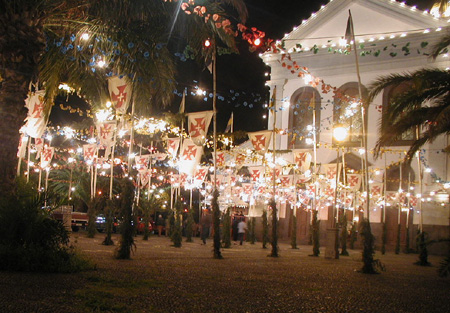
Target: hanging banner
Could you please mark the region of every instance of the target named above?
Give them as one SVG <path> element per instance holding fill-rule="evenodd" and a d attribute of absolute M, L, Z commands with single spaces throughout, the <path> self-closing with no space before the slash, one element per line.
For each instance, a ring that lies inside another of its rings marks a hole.
<path fill-rule="evenodd" d="M 248 133 L 248 135 L 255 151 L 265 153 L 269 145 L 270 139 L 272 132 L 273 131 L 258 131 L 260 132 L 256 132 Z"/>
<path fill-rule="evenodd" d="M 116 122 L 114 121 L 109 121 L 107 122 L 101 123 L 97 125 L 97 133 L 100 145 L 106 148 L 107 147 L 112 145 L 113 144 L 114 132 L 116 128 Z"/>
<path fill-rule="evenodd" d="M 44 99 L 45 91 L 41 90 L 31 94 L 26 100 L 25 105 L 28 110 L 26 121 L 26 123 L 23 129 L 27 135 L 33 138 L 38 138 L 42 137 L 46 127 L 47 121 L 44 115 Z"/>
<path fill-rule="evenodd" d="M 266 181 L 269 183 L 273 183 L 273 175 L 275 171 L 275 179 L 279 179 L 282 173 L 282 167 L 280 166 L 276 166 L 273 168 L 268 168 L 266 172 Z"/>
<path fill-rule="evenodd" d="M 383 189 L 383 183 L 371 183 L 370 186 L 370 196 L 373 198 L 377 198 L 381 197 Z"/>
<path fill-rule="evenodd" d="M 171 179 L 170 177 L 171 185 L 175 187 L 181 186 L 180 185 L 180 175 L 178 174 L 171 174 Z"/>
<path fill-rule="evenodd" d="M 352 191 L 357 191 L 360 189 L 361 185 L 362 178 L 361 174 L 347 174 L 347 181 L 348 185 Z"/>
<path fill-rule="evenodd" d="M 288 188 L 292 186 L 293 178 L 293 176 L 291 175 L 283 175 L 280 177 L 281 185 L 284 188 Z"/>
<path fill-rule="evenodd" d="M 44 146 L 44 139 L 42 138 L 34 138 L 34 141 L 36 153 L 36 157 L 38 158 L 40 157 L 40 153 L 42 150 Z"/>
<path fill-rule="evenodd" d="M 150 160 L 151 155 L 149 154 L 145 154 L 147 155 L 136 156 L 135 159 L 136 165 L 136 169 L 139 171 L 143 171 L 149 168 Z"/>
<path fill-rule="evenodd" d="M 41 154 L 41 165 L 40 163 L 41 168 L 46 168 L 50 163 L 53 157 L 54 153 L 54 147 L 51 147 L 45 146 L 42 151 Z"/>
<path fill-rule="evenodd" d="M 208 172 L 208 167 L 199 167 L 195 170 L 194 179 L 194 184 L 199 185 L 203 183 Z"/>
<path fill-rule="evenodd" d="M 140 183 L 140 187 L 143 188 L 150 182 L 151 174 L 152 176 L 151 170 L 147 169 L 143 169 L 139 171 Z"/>
<path fill-rule="evenodd" d="M 397 192 L 395 191 L 386 191 L 385 194 L 385 199 L 387 203 L 394 204 L 397 200 Z"/>
<path fill-rule="evenodd" d="M 294 159 L 294 163 L 298 166 L 299 170 L 303 173 L 310 169 L 312 156 L 311 155 L 310 150 L 299 149 L 297 150 L 293 150 Z"/>
<path fill-rule="evenodd" d="M 311 180 L 312 176 L 311 175 L 307 176 L 303 175 L 295 175 L 295 185 L 303 184 Z"/>
<path fill-rule="evenodd" d="M 347 191 L 343 191 L 340 193 L 341 203 L 347 208 L 351 206 L 353 202 L 353 192 Z"/>
<path fill-rule="evenodd" d="M 19 142 L 18 150 L 17 153 L 17 157 L 21 159 L 24 159 L 25 157 L 27 145 L 28 139 L 29 138 L 24 135 L 25 134 L 21 134 Z"/>
<path fill-rule="evenodd" d="M 85 144 L 87 145 L 83 145 L 83 156 L 85 161 L 88 162 L 88 161 L 92 164 L 95 158 L 97 149 L 97 145 L 95 144 Z"/>
<path fill-rule="evenodd" d="M 127 82 L 126 78 L 122 78 L 115 76 L 108 79 L 108 86 L 110 97 L 111 102 L 117 113 L 125 114 L 129 106 L 131 98 L 131 86 Z"/>
<path fill-rule="evenodd" d="M 253 191 L 253 184 L 249 183 L 242 183 L 243 192 L 248 195 L 251 195 Z"/>
<path fill-rule="evenodd" d="M 221 186 L 224 176 L 225 175 L 217 175 L 216 173 L 216 186 L 219 187 Z M 212 174 L 211 179 L 214 179 L 214 175 L 213 176 Z"/>
<path fill-rule="evenodd" d="M 188 131 L 191 138 L 194 143 L 201 146 L 204 142 L 204 138 L 205 138 L 213 115 L 213 111 L 201 111 L 203 112 L 188 113 Z"/>
<path fill-rule="evenodd" d="M 323 164 L 322 167 L 325 172 L 326 178 L 330 180 L 336 180 L 337 170 L 337 164 L 335 163 L 332 163 L 328 164 Z"/>
<path fill-rule="evenodd" d="M 242 153 L 237 153 L 235 156 L 235 162 L 236 168 L 240 169 L 245 162 L 246 160 L 246 155 Z"/>
<path fill-rule="evenodd" d="M 183 145 L 181 152 L 179 164 L 179 169 L 180 173 L 184 173 L 190 176 L 192 176 L 200 161 L 203 151 L 203 147 L 195 145 L 191 139 L 188 138 L 184 140 Z"/>
<path fill-rule="evenodd" d="M 419 200 L 416 196 L 412 195 L 411 195 L 408 197 L 410 206 L 415 207 L 417 206 Z"/>
<path fill-rule="evenodd" d="M 177 155 L 178 150 L 180 143 L 180 138 L 176 137 L 178 138 L 168 138 L 167 141 L 167 153 L 172 157 L 170 158 L 175 159 Z"/>
<path fill-rule="evenodd" d="M 225 165 L 225 152 L 221 151 L 217 151 L 216 153 L 217 157 L 216 164 L 217 167 L 224 167 Z M 214 152 L 213 154 L 213 159 L 214 157 Z"/>
<path fill-rule="evenodd" d="M 265 167 L 263 166 L 258 166 L 254 167 L 248 167 L 249 171 L 252 182 L 258 182 L 264 177 Z"/>

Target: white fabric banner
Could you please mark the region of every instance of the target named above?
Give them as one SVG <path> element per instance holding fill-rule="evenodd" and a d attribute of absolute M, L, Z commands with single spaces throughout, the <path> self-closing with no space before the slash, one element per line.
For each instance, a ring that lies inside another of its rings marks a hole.
<path fill-rule="evenodd" d="M 97 145 L 95 144 L 85 144 L 87 145 L 83 145 L 83 155 L 84 159 L 87 163 L 87 161 L 93 162 L 95 158 L 97 149 Z"/>
<path fill-rule="evenodd" d="M 125 78 L 121 78 L 117 76 L 115 76 L 108 79 L 108 87 L 110 95 L 110 99 L 112 104 L 116 111 L 121 114 L 125 114 L 129 106 L 131 98 L 131 87 L 127 82 Z"/>
<path fill-rule="evenodd" d="M 101 146 L 105 147 L 105 148 L 112 145 L 113 141 L 114 133 L 116 129 L 116 122 L 114 121 L 109 121 L 107 122 L 101 123 L 97 125 L 98 138 Z"/>
<path fill-rule="evenodd" d="M 306 172 L 306 171 L 310 169 L 312 156 L 311 155 L 310 150 L 298 149 L 294 150 L 293 149 L 294 158 L 294 162 L 302 173 Z"/>
<path fill-rule="evenodd" d="M 176 137 L 178 138 L 168 138 L 167 141 L 167 152 L 172 158 L 172 159 L 176 158 L 180 143 L 180 138 Z"/>
<path fill-rule="evenodd" d="M 31 94 L 26 100 L 25 105 L 28 109 L 26 121 L 24 128 L 26 134 L 33 138 L 38 138 L 42 137 L 46 127 L 47 122 L 44 115 L 44 99 L 45 91 L 41 90 Z"/>
<path fill-rule="evenodd" d="M 41 154 L 41 168 L 46 168 L 50 163 L 53 157 L 54 153 L 54 147 L 51 147 L 45 146 L 42 151 Z"/>
<path fill-rule="evenodd" d="M 179 164 L 179 169 L 180 173 L 184 173 L 190 176 L 192 176 L 200 161 L 203 151 L 203 147 L 195 145 L 191 139 L 184 139 L 183 146 L 181 150 L 181 154 Z"/>
<path fill-rule="evenodd" d="M 270 131 L 263 131 L 248 133 L 248 135 L 255 151 L 262 152 L 264 153 L 267 149 L 269 144 L 272 131 L 268 130 Z"/>
<path fill-rule="evenodd" d="M 189 134 L 194 143 L 201 146 L 204 142 L 204 138 L 205 138 L 213 115 L 213 111 L 201 111 L 203 112 L 188 113 L 188 128 Z"/>

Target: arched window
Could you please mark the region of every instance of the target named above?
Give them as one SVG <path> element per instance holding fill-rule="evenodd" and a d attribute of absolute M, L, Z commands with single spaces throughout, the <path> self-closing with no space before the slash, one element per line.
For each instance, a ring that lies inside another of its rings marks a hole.
<path fill-rule="evenodd" d="M 395 97 L 396 97 L 407 91 L 410 86 L 409 83 L 404 82 L 397 86 L 393 87 L 388 87 L 384 89 L 383 96 L 383 110 L 389 110 L 389 107 L 392 102 L 395 101 Z M 410 146 L 415 138 L 415 132 L 412 130 L 402 134 L 401 138 L 395 142 L 390 145 L 392 146 Z"/>
<path fill-rule="evenodd" d="M 289 148 L 310 148 L 312 143 L 308 143 L 307 138 L 311 140 L 313 139 L 311 126 L 313 125 L 313 117 L 315 112 L 316 135 L 316 139 L 318 142 L 318 134 L 320 123 L 320 116 L 321 100 L 319 92 L 314 88 L 309 86 L 300 88 L 293 93 L 290 100 L 289 121 L 290 139 Z"/>
<path fill-rule="evenodd" d="M 363 132 L 362 125 L 362 116 L 361 109 L 362 105 L 360 99 L 358 83 L 354 82 L 344 84 L 340 87 L 334 99 L 334 112 L 333 117 L 334 125 L 340 124 L 348 128 L 349 132 L 347 140 L 343 143 L 346 145 L 355 146 L 361 145 Z M 365 98 L 367 94 L 367 89 L 361 85 L 362 97 Z"/>

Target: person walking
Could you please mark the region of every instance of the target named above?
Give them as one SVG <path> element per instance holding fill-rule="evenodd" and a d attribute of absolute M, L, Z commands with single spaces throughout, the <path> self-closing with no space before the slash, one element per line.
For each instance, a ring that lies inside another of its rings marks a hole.
<path fill-rule="evenodd" d="M 163 228 L 165 225 L 165 221 L 162 215 L 160 214 L 159 213 L 156 223 L 158 231 L 158 236 L 160 237 L 162 233 Z"/>
<path fill-rule="evenodd" d="M 238 224 L 237 226 L 238 230 L 238 240 L 240 241 L 240 245 L 242 245 L 246 229 L 247 229 L 247 225 L 244 218 L 242 218 Z"/>

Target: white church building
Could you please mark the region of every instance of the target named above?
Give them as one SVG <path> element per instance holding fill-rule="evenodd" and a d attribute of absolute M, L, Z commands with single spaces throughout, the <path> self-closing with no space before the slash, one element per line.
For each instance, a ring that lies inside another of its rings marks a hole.
<path fill-rule="evenodd" d="M 332 0 L 283 37 L 280 42 L 284 48 L 279 52 L 270 51 L 262 54 L 261 58 L 271 69 L 269 84 L 276 108 L 276 118 L 272 113 L 268 120 L 269 129 L 277 129 L 276 149 L 282 151 L 297 149 L 307 149 L 311 151 L 314 144 L 314 129 L 310 126 L 315 124 L 316 162 L 318 171 L 323 172 L 324 164 L 343 162 L 346 173 L 359 173 L 363 167 L 364 156 L 362 141 L 363 131 L 367 132 L 369 184 L 382 184 L 382 191 L 387 201 L 386 210 L 374 196 L 370 204 L 370 219 L 376 240 L 376 247 L 380 248 L 383 220 L 387 227 L 387 248 L 393 250 L 397 236 L 397 225 L 401 224 L 401 243 L 405 247 L 406 231 L 409 231 L 410 246 L 414 247 L 416 231 L 420 225 L 433 239 L 449 237 L 449 155 L 443 151 L 449 144 L 449 136 L 442 136 L 432 143 L 426 144 L 420 152 L 420 162 L 414 158 L 410 166 L 399 166 L 415 135 L 411 133 L 391 146 L 383 148 L 383 153 L 376 159 L 373 152 L 378 138 L 378 129 L 382 110 L 388 109 L 390 99 L 405 87 L 401 86 L 381 92 L 367 108 L 368 124 L 363 128 L 360 105 L 346 100 L 346 95 L 358 99 L 361 92 L 363 99 L 370 84 L 379 77 L 395 73 L 411 72 L 419 69 L 435 67 L 443 69 L 450 67 L 450 56 L 442 53 L 435 61 L 428 56 L 432 46 L 445 34 L 450 33 L 450 17 L 436 17 L 429 13 L 393 0 Z M 280 237 L 286 239 L 291 236 L 292 218 L 297 218 L 297 235 L 301 243 L 308 242 L 310 213 L 306 209 L 296 216 L 286 209 L 280 219 Z M 343 43 L 350 11 L 352 17 L 358 58 L 356 59 L 354 46 Z M 319 211 L 322 246 L 326 238 L 326 229 L 331 226 L 329 209 Z M 339 158 L 336 140 L 332 137 L 333 129 L 338 124 L 347 128 L 349 136 L 339 144 Z M 362 206 L 356 213 L 350 214 L 348 219 L 356 221 L 368 213 Z M 438 253 L 444 249 L 445 245 L 437 245 L 430 250 Z M 358 89 L 357 61 L 359 65 L 361 90 Z M 420 171 L 423 178 L 419 179 Z"/>

